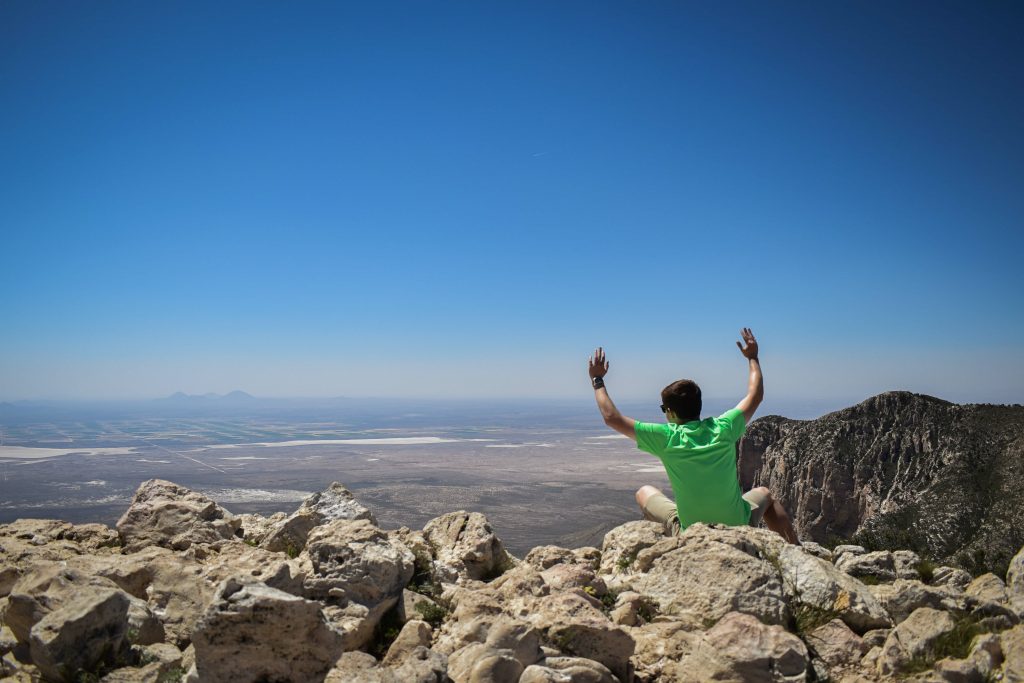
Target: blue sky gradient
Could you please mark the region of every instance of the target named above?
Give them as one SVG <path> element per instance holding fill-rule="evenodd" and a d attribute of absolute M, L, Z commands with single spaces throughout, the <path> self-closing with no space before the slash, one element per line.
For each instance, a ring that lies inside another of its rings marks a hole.
<path fill-rule="evenodd" d="M 598 343 L 610 352 L 613 396 L 643 398 L 681 375 L 701 381 L 708 396 L 743 393 L 745 367 L 733 343 L 741 326 L 752 326 L 761 342 L 769 397 L 857 399 L 888 389 L 910 389 L 960 401 L 1024 402 L 1024 311 L 1020 256 L 1024 242 L 1024 6 L 1017 3 L 687 3 L 683 2 L 323 3 L 66 3 L 16 1 L 0 3 L 0 398 L 139 397 L 236 389 L 276 396 L 586 397 L 585 356 Z"/>

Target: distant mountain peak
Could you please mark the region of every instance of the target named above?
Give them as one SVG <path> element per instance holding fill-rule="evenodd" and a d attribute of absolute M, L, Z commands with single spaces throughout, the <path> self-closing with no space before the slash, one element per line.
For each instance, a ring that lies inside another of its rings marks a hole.
<path fill-rule="evenodd" d="M 234 390 L 220 398 L 224 400 L 253 400 L 256 398 L 249 393 L 239 390 Z"/>
<path fill-rule="evenodd" d="M 223 396 L 216 393 L 211 392 L 203 394 L 189 394 L 179 391 L 166 398 L 157 400 L 168 401 L 186 401 L 190 402 L 213 401 L 227 401 L 234 402 L 255 400 L 255 397 L 248 393 L 240 390 L 235 390 Z"/>

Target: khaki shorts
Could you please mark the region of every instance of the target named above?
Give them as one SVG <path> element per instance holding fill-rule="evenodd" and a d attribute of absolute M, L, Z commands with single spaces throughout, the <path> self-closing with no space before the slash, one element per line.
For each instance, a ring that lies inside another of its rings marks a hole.
<path fill-rule="evenodd" d="M 675 502 L 664 495 L 659 493 L 648 498 L 643 510 L 646 519 L 662 523 L 664 526 L 666 535 L 679 535 L 681 528 Z M 759 526 L 765 512 L 769 505 L 769 497 L 759 489 L 753 489 L 741 496 L 751 508 L 749 526 Z"/>

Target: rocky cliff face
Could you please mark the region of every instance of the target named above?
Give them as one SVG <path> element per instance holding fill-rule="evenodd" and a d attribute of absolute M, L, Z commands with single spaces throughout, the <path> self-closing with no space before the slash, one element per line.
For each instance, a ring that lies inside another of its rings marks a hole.
<path fill-rule="evenodd" d="M 458 511 L 431 520 L 422 530 L 382 528 L 340 483 L 307 499 L 293 514 L 235 516 L 206 497 L 169 482 L 154 480 L 142 484 L 116 529 L 48 520 L 20 520 L 0 528 L 0 679 L 18 681 L 190 682 L 529 683 L 670 683 L 695 681 L 881 681 L 896 678 L 927 681 L 1024 680 L 1024 549 L 1013 559 L 1005 580 L 990 573 L 974 578 L 958 568 L 930 566 L 909 550 L 868 552 L 864 547 L 791 546 L 766 529 L 693 525 L 681 537 L 665 537 L 657 523 L 635 520 L 609 531 L 600 548 L 534 547 L 523 560 L 509 555 L 488 520 L 478 513 Z"/>
<path fill-rule="evenodd" d="M 806 422 L 771 416 L 753 421 L 740 445 L 739 468 L 742 486 L 768 486 L 785 504 L 802 536 L 820 542 L 853 538 L 871 547 L 908 548 L 941 562 L 953 562 L 976 573 L 990 569 L 1002 574 L 1024 538 L 1020 512 L 1024 507 L 1024 406 L 958 405 L 927 396 L 892 391 L 869 399 L 860 404 Z"/>

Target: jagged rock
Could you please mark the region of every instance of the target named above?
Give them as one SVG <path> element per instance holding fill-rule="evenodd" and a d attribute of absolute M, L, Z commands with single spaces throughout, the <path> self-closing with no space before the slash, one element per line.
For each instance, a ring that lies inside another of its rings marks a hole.
<path fill-rule="evenodd" d="M 805 645 L 799 638 L 777 625 L 766 625 L 751 615 L 733 612 L 726 616 L 702 636 L 691 653 L 674 666 L 665 667 L 672 680 L 682 682 L 715 680 L 741 683 L 761 681 L 805 682 L 808 663 L 808 653 Z"/>
<path fill-rule="evenodd" d="M 141 662 L 149 662 L 138 666 L 126 667 L 114 670 L 103 677 L 99 683 L 165 683 L 178 680 L 174 675 L 174 671 L 183 671 L 187 670 L 182 666 L 183 658 L 182 653 L 174 646 L 164 643 L 157 643 L 139 649 L 138 658 Z"/>
<path fill-rule="evenodd" d="M 941 566 L 933 570 L 931 585 L 936 586 L 944 586 L 960 590 L 964 590 L 970 583 L 972 579 L 971 575 L 967 572 L 961 569 L 947 566 Z"/>
<path fill-rule="evenodd" d="M 2 623 L 2 616 L 6 607 L 6 599 L 4 599 L 2 604 L 0 604 L 0 656 L 5 655 L 13 650 L 18 645 L 18 641 L 12 630 L 7 626 Z"/>
<path fill-rule="evenodd" d="M 837 561 L 842 558 L 843 555 L 847 554 L 856 556 L 865 554 L 867 551 L 863 546 L 850 544 L 840 545 L 833 548 L 832 553 L 832 557 Z"/>
<path fill-rule="evenodd" d="M 450 652 L 448 675 L 457 683 L 461 681 L 488 681 L 517 680 L 524 668 L 538 661 L 542 656 L 539 645 L 540 635 L 536 629 L 526 623 L 504 615 L 480 615 L 467 622 L 456 623 L 434 648 L 440 652 Z"/>
<path fill-rule="evenodd" d="M 526 668 L 519 679 L 519 683 L 619 683 L 608 668 L 593 660 L 576 657 L 551 657 L 546 659 L 542 665 L 532 665 Z"/>
<path fill-rule="evenodd" d="M 867 649 L 875 647 L 880 647 L 883 645 L 891 630 L 890 628 L 882 628 L 880 629 L 873 629 L 866 632 L 862 635 L 862 639 Z"/>
<path fill-rule="evenodd" d="M 1007 589 L 1011 602 L 1020 615 L 1024 618 L 1024 547 L 1022 547 L 1018 553 L 1012 558 L 1006 576 L 1006 583 Z"/>
<path fill-rule="evenodd" d="M 473 643 L 453 653 L 448 660 L 448 675 L 454 683 L 501 683 L 505 681 L 518 681 L 525 668 L 513 655 L 510 651 L 492 648 L 482 643 Z"/>
<path fill-rule="evenodd" d="M 334 666 L 326 675 L 323 683 L 399 683 L 391 670 L 384 667 L 379 667 L 376 659 L 368 653 L 356 651 L 344 653 L 337 661 Z"/>
<path fill-rule="evenodd" d="M 1000 578 L 991 573 L 987 573 L 976 578 L 964 589 L 965 594 L 980 600 L 999 603 L 1009 603 L 1009 596 L 1006 586 Z"/>
<path fill-rule="evenodd" d="M 684 546 L 686 543 L 680 536 L 673 536 L 660 539 L 654 544 L 642 549 L 637 553 L 634 561 L 629 565 L 628 569 L 632 571 L 643 573 L 648 572 L 657 560 L 661 557 Z M 613 579 L 618 577 L 612 576 Z M 692 533 L 688 535 L 692 537 Z"/>
<path fill-rule="evenodd" d="M 177 555 L 154 555 L 150 560 L 151 580 L 145 591 L 149 606 L 163 623 L 167 638 L 172 642 L 183 647 L 188 645 L 194 624 L 212 600 L 215 588 L 202 576 L 203 568 L 197 561 Z"/>
<path fill-rule="evenodd" d="M 148 596 L 146 591 L 153 579 L 153 564 L 157 557 L 176 559 L 172 551 L 159 547 L 150 547 L 136 553 L 124 555 L 83 555 L 67 559 L 67 566 L 84 574 L 103 577 L 112 581 L 124 591 L 137 598 L 145 600 Z"/>
<path fill-rule="evenodd" d="M 243 540 L 248 544 L 259 545 L 273 529 L 279 525 L 288 517 L 287 513 L 277 512 L 268 517 L 252 513 L 236 515 L 240 523 L 239 531 Z"/>
<path fill-rule="evenodd" d="M 195 652 L 195 673 L 202 682 L 279 680 L 304 681 L 320 681 L 336 662 L 342 651 L 342 637 L 328 626 L 318 603 L 295 596 L 259 583 L 246 583 L 230 578 L 218 587 L 215 598 L 197 624 L 192 636 Z"/>
<path fill-rule="evenodd" d="M 998 634 L 989 633 L 980 635 L 974 639 L 969 657 L 985 680 L 991 679 L 1004 660 L 1001 639 Z"/>
<path fill-rule="evenodd" d="M 368 509 L 357 501 L 348 489 L 338 482 L 333 482 L 326 490 L 307 496 L 297 511 L 277 524 L 266 534 L 261 543 L 261 547 L 271 551 L 284 552 L 294 556 L 304 548 L 310 531 L 315 527 L 337 520 L 366 520 L 375 527 L 377 524 L 376 519 Z"/>
<path fill-rule="evenodd" d="M 433 549 L 425 537 L 422 531 L 409 529 L 408 527 L 400 527 L 399 529 L 388 532 L 389 537 L 393 540 L 398 541 L 412 552 L 416 560 L 417 572 L 424 572 L 429 571 L 430 565 L 433 559 Z"/>
<path fill-rule="evenodd" d="M 866 653 L 868 649 L 863 639 L 856 634 L 840 619 L 833 620 L 813 630 L 805 636 L 805 640 L 811 652 L 825 662 L 829 668 L 836 668 L 855 665 Z"/>
<path fill-rule="evenodd" d="M 894 559 L 892 553 L 888 551 L 877 551 L 863 554 L 846 553 L 840 556 L 834 566 L 852 576 L 862 578 L 871 577 L 879 581 L 893 581 L 896 577 L 896 571 Z"/>
<path fill-rule="evenodd" d="M 432 640 L 432 627 L 427 623 L 420 620 L 410 620 L 405 624 L 389 648 L 382 662 L 386 664 L 397 662 L 403 659 L 413 650 L 418 647 L 429 647 Z"/>
<path fill-rule="evenodd" d="M 219 544 L 234 537 L 240 521 L 206 496 L 168 481 L 153 479 L 142 484 L 136 491 L 129 507 L 117 523 L 117 530 L 127 552 L 135 552 L 151 545 L 157 545 L 181 551 L 196 544 Z"/>
<path fill-rule="evenodd" d="M 635 642 L 627 632 L 614 624 L 582 594 L 563 593 L 550 596 L 546 599 L 538 601 L 534 612 L 526 616 L 535 626 L 545 632 L 547 641 L 562 652 L 597 661 L 604 665 L 622 680 L 628 680 L 629 660 L 634 651 Z"/>
<path fill-rule="evenodd" d="M 306 552 L 312 565 L 313 574 L 306 577 L 304 585 L 307 597 L 323 600 L 346 600 L 368 605 L 376 604 L 386 599 L 397 597 L 412 577 L 415 556 L 404 546 L 391 540 L 388 535 L 367 520 L 335 520 L 313 530 L 309 536 Z"/>
<path fill-rule="evenodd" d="M 552 591 L 562 591 L 577 588 L 581 589 L 588 593 L 599 597 L 604 595 L 607 591 L 606 583 L 595 574 L 594 570 L 588 566 L 581 564 L 563 564 L 555 565 L 541 572 L 542 578 Z"/>
<path fill-rule="evenodd" d="M 129 596 L 120 589 L 82 586 L 69 595 L 32 626 L 30 634 L 30 650 L 32 662 L 48 680 L 61 680 L 70 672 L 94 670 L 100 663 L 112 660 L 127 647 L 126 637 L 128 621 Z"/>
<path fill-rule="evenodd" d="M 296 595 L 302 596 L 306 572 L 299 561 L 287 558 L 278 553 L 251 546 L 236 540 L 222 545 L 219 552 L 204 563 L 202 577 L 213 586 L 219 585 L 221 581 L 238 576 L 264 583 L 271 587 Z"/>
<path fill-rule="evenodd" d="M 751 614 L 768 623 L 786 623 L 788 615 L 779 573 L 773 565 L 762 558 L 756 545 L 740 532 L 724 529 L 711 529 L 703 525 L 692 525 L 680 538 L 681 546 L 656 560 L 648 573 L 633 582 L 634 588 L 657 604 L 660 612 L 699 627 L 713 624 L 730 612 L 735 611 Z M 811 556 L 804 556 L 822 562 Z"/>
<path fill-rule="evenodd" d="M 1003 681 L 1017 683 L 1024 681 L 1024 625 L 1018 625 L 1000 634 L 1001 652 L 1004 658 L 1001 672 Z"/>
<path fill-rule="evenodd" d="M 919 608 L 926 607 L 948 611 L 966 612 L 966 602 L 962 593 L 948 589 L 942 586 L 929 586 L 915 580 L 899 579 L 891 584 L 883 584 L 867 587 L 876 598 L 897 625 Z"/>
<path fill-rule="evenodd" d="M 532 548 L 523 560 L 539 571 L 542 571 L 558 564 L 575 564 L 578 560 L 577 556 L 572 550 L 554 545 L 546 545 Z"/>
<path fill-rule="evenodd" d="M 916 610 L 905 620 L 896 626 L 888 636 L 877 661 L 877 672 L 883 676 L 892 676 L 905 670 L 915 658 L 927 657 L 935 643 L 940 637 L 953 630 L 955 625 L 953 619 L 945 612 L 924 607 Z"/>
<path fill-rule="evenodd" d="M 647 681 L 672 680 L 667 676 L 662 678 L 664 668 L 680 660 L 694 650 L 703 633 L 688 630 L 684 624 L 674 621 L 645 623 L 642 627 L 627 629 L 636 644 L 632 661 L 636 669 L 637 676 L 640 680 Z"/>
<path fill-rule="evenodd" d="M 114 583 L 105 578 L 89 576 L 81 572 L 67 568 L 63 563 L 50 562 L 35 565 L 15 584 L 7 598 L 7 605 L 3 615 L 4 622 L 19 643 L 29 643 L 32 629 L 48 614 L 74 602 L 77 598 L 94 595 L 107 595 L 111 590 L 120 592 Z M 128 608 L 125 595 L 125 615 Z"/>
<path fill-rule="evenodd" d="M 608 575 L 627 572 L 631 570 L 638 554 L 642 550 L 653 545 L 665 537 L 663 525 L 655 522 L 644 520 L 628 522 L 612 529 L 605 535 L 602 545 L 599 572 Z"/>
<path fill-rule="evenodd" d="M 600 563 L 602 555 L 601 550 L 595 547 L 590 546 L 585 546 L 573 550 L 577 562 L 588 566 L 595 571 L 599 570 Z"/>
<path fill-rule="evenodd" d="M 801 545 L 804 551 L 826 561 L 832 561 L 832 551 L 823 546 L 818 543 L 811 541 L 803 541 Z"/>
<path fill-rule="evenodd" d="M 540 645 L 540 632 L 529 623 L 503 614 L 496 615 L 480 615 L 468 620 L 455 622 L 447 625 L 445 632 L 433 646 L 436 651 L 449 655 L 473 644 L 485 644 L 488 648 L 508 651 L 524 668 L 538 661 L 542 656 Z"/>
<path fill-rule="evenodd" d="M 861 633 L 871 629 L 890 626 L 888 615 L 866 586 L 827 562 L 804 552 L 798 546 L 784 545 L 779 551 L 777 561 L 782 577 L 783 587 L 793 609 L 803 608 L 836 615 L 855 631 Z"/>
<path fill-rule="evenodd" d="M 918 567 L 921 562 L 920 557 L 914 552 L 907 550 L 895 550 L 892 552 L 895 568 L 896 578 L 912 580 L 920 580 L 921 576 Z"/>
<path fill-rule="evenodd" d="M 127 637 L 130 643 L 141 646 L 145 646 L 163 642 L 165 638 L 165 630 L 162 623 L 149 607 L 145 601 L 129 595 L 129 606 L 127 614 Z"/>
<path fill-rule="evenodd" d="M 300 559 L 309 563 L 308 571 L 304 571 L 303 590 L 305 597 L 325 602 L 325 614 L 333 626 L 343 634 L 345 649 L 357 649 L 366 646 L 373 637 L 373 631 L 385 613 L 395 605 L 412 576 L 414 568 L 414 557 L 406 547 L 366 520 L 335 520 L 312 530 L 308 537 L 306 549 Z"/>
<path fill-rule="evenodd" d="M 450 570 L 444 578 L 450 578 L 453 574 L 462 579 L 486 580 L 497 576 L 509 567 L 511 560 L 501 541 L 495 534 L 490 524 L 484 515 L 474 512 L 458 511 L 440 516 L 428 522 L 423 529 L 424 537 L 434 550 L 434 556 L 437 563 Z"/>
<path fill-rule="evenodd" d="M 33 565 L 48 562 L 56 562 L 74 559 L 84 555 L 110 555 L 116 551 L 117 538 L 115 532 L 101 525 L 74 525 L 53 520 L 20 519 L 0 527 L 0 598 L 6 596 L 20 577 Z M 108 532 L 105 537 L 102 530 Z"/>

